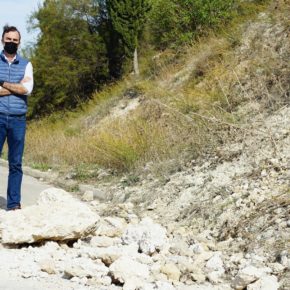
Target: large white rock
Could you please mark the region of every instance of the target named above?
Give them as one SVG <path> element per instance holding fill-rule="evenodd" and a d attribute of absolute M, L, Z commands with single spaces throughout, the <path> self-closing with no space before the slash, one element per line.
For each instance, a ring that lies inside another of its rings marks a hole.
<path fill-rule="evenodd" d="M 234 280 L 232 284 L 232 287 L 235 289 L 243 289 L 251 283 L 256 281 L 262 277 L 266 275 L 266 273 L 272 272 L 271 271 L 271 269 L 267 268 L 257 268 L 253 266 L 250 265 L 240 270 Z"/>
<path fill-rule="evenodd" d="M 140 251 L 146 254 L 152 254 L 157 251 L 161 251 L 167 245 L 168 241 L 166 234 L 166 229 L 160 225 L 155 223 L 149 218 L 144 218 L 139 224 L 135 225 L 129 225 L 126 230 L 122 237 L 123 244 L 130 244 L 136 242 L 139 246 Z"/>
<path fill-rule="evenodd" d="M 109 267 L 110 273 L 113 278 L 113 280 L 115 280 L 121 283 L 125 283 L 131 281 L 132 277 L 138 278 L 143 281 L 149 278 L 149 269 L 148 265 L 145 265 L 135 261 L 129 257 L 125 256 L 121 257 L 117 260 Z"/>
<path fill-rule="evenodd" d="M 279 288 L 279 284 L 277 280 L 277 277 L 273 276 L 263 276 L 263 277 L 254 283 L 249 285 L 248 284 L 247 290 L 276 290 Z"/>
<path fill-rule="evenodd" d="M 100 217 L 89 208 L 86 204 L 79 201 L 63 190 L 55 188 L 50 188 L 41 192 L 37 205 L 30 206 L 20 210 L 4 212 L 3 210 L 0 214 L 0 234 L 2 239 L 2 243 L 12 244 L 29 243 L 45 240 L 52 240 L 57 241 L 64 240 L 77 239 L 83 237 L 96 230 Z"/>
<path fill-rule="evenodd" d="M 224 271 L 222 258 L 221 257 L 221 252 L 217 252 L 207 261 L 206 266 L 206 268 L 210 271 Z"/>

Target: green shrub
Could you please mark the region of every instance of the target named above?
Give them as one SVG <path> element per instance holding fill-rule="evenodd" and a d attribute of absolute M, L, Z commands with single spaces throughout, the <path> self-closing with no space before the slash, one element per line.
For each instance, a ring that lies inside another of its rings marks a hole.
<path fill-rule="evenodd" d="M 157 48 L 175 47 L 183 43 L 190 42 L 196 34 L 210 27 L 214 27 L 230 19 L 234 10 L 234 0 L 182 0 L 184 1 L 176 0 L 156 0 L 152 10 L 150 19 L 151 21 L 150 25 L 153 42 Z"/>

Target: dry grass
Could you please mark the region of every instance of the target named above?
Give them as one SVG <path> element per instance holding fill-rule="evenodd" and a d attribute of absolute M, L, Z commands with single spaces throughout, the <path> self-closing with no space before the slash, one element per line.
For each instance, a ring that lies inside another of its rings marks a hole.
<path fill-rule="evenodd" d="M 230 237 L 241 237 L 242 239 L 247 241 L 247 247 L 252 250 L 254 248 L 261 247 L 261 246 L 265 247 L 270 246 L 269 250 L 273 252 L 273 243 L 262 236 L 268 231 L 276 230 L 278 226 L 276 222 L 278 218 L 286 223 L 290 213 L 290 207 L 289 190 L 285 193 L 280 195 L 264 201 L 260 204 L 254 210 L 249 213 L 247 213 L 243 216 L 241 216 L 237 224 L 232 224 L 224 227 L 220 234 L 220 240 L 224 240 Z M 276 236 L 275 243 L 274 252 L 280 252 L 287 249 L 290 241 L 280 236 Z"/>
<path fill-rule="evenodd" d="M 148 162 L 154 160 L 156 162 L 175 157 L 184 150 L 188 149 L 189 141 L 197 143 L 191 149 L 197 149 L 198 141 L 194 132 L 195 124 L 188 124 L 187 120 L 181 120 L 185 117 L 168 113 L 167 110 L 158 105 L 152 100 L 146 100 L 129 118 L 113 120 L 109 119 L 100 126 L 94 126 L 93 128 L 80 130 L 80 129 L 69 127 L 65 124 L 68 120 L 61 120 L 49 125 L 44 121 L 36 123 L 30 125 L 27 136 L 27 148 L 25 158 L 36 164 L 46 164 L 54 168 L 61 168 L 64 166 L 70 166 L 74 168 L 82 164 L 94 164 L 120 172 L 129 170 L 144 165 Z"/>

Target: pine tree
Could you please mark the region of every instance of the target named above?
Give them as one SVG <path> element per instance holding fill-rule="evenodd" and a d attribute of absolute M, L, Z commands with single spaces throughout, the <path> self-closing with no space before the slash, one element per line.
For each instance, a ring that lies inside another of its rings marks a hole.
<path fill-rule="evenodd" d="M 147 15 L 150 9 L 150 5 L 149 0 L 107 0 L 107 4 L 108 14 L 114 29 L 119 34 L 123 44 L 126 57 L 133 60 L 134 68 L 134 72 L 137 76 L 139 74 L 138 57 L 138 40 L 142 32 L 144 25 L 146 21 Z"/>

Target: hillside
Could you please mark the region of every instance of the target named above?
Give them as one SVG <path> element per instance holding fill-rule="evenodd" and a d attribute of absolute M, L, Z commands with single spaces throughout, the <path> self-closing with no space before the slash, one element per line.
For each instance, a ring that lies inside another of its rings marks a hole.
<path fill-rule="evenodd" d="M 134 280 L 111 277 L 110 281 L 77 273 L 71 270 L 74 284 L 70 284 L 71 289 L 80 285 L 86 289 L 121 289 L 158 290 L 233 289 L 261 290 L 290 289 L 290 117 L 290 56 L 289 25 L 290 1 L 273 1 L 258 14 L 247 17 L 226 30 L 200 38 L 196 44 L 187 48 L 178 56 L 167 50 L 154 56 L 147 64 L 146 78 L 136 79 L 131 76 L 97 93 L 92 101 L 73 112 L 54 115 L 45 119 L 31 122 L 28 133 L 25 163 L 34 168 L 48 170 L 43 176 L 86 200 L 89 207 L 101 217 L 102 225 L 92 237 L 80 239 L 69 250 L 62 244 L 48 244 L 22 251 L 19 255 L 38 255 L 42 258 L 55 247 L 64 252 L 61 260 L 79 258 L 94 261 L 113 259 L 115 253 L 93 254 L 90 249 L 99 243 L 119 247 L 124 240 L 132 242 L 139 235 L 137 226 L 157 229 L 162 237 L 165 230 L 170 245 L 150 254 L 135 259 L 143 265 L 150 267 L 150 275 L 139 275 L 147 283 L 140 285 Z M 53 277 L 60 284 L 62 271 L 58 269 Z M 130 230 L 124 231 L 124 223 L 130 226 Z M 139 248 L 139 255 L 146 253 Z M 105 266 L 113 265 L 110 260 Z M 102 236 L 102 242 L 95 237 Z M 112 229 L 117 232 L 110 236 Z M 89 266 L 84 271 L 91 271 Z"/>

